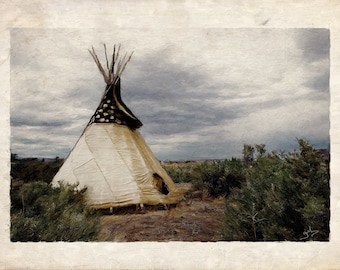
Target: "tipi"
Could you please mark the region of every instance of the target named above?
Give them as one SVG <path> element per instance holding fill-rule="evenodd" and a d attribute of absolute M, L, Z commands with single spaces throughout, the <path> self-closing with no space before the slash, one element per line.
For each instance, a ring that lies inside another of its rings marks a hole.
<path fill-rule="evenodd" d="M 174 183 L 155 157 L 138 130 L 142 126 L 141 122 L 122 101 L 120 90 L 120 77 L 132 55 L 120 57 L 120 46 L 114 48 L 110 65 L 107 57 L 106 48 L 104 44 L 106 60 L 106 71 L 101 64 L 93 48 L 90 52 L 102 75 L 107 85 L 103 96 L 97 109 L 72 150 L 51 183 L 56 184 L 60 181 L 70 183 L 78 183 L 82 186 L 86 186 L 88 196 L 87 201 L 90 206 L 97 208 L 108 208 L 131 205 L 141 205 L 174 204 L 182 200 L 182 194 L 176 187 Z"/>

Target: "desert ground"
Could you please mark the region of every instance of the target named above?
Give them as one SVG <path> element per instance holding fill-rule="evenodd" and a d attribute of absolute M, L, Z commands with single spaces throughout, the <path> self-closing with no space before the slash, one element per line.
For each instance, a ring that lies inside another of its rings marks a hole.
<path fill-rule="evenodd" d="M 191 184 L 178 184 L 185 194 L 185 199 L 175 206 L 171 206 L 166 209 L 164 206 L 147 206 L 143 209 L 138 209 L 131 207 L 116 209 L 111 213 L 107 212 L 103 214 L 101 222 L 101 229 L 98 241 L 130 242 L 137 241 L 209 241 L 213 242 L 222 240 L 222 230 L 224 218 L 224 211 L 225 207 L 223 198 L 214 199 L 206 196 L 202 193 L 193 190 Z"/>

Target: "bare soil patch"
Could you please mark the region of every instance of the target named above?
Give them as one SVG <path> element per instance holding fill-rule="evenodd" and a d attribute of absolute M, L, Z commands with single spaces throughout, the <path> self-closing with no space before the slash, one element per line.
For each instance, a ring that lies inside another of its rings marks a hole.
<path fill-rule="evenodd" d="M 182 190 L 186 192 L 187 198 L 176 206 L 172 206 L 167 209 L 161 206 L 151 207 L 147 207 L 143 210 L 137 210 L 134 208 L 116 209 L 112 215 L 102 215 L 102 222 L 101 231 L 99 235 L 99 241 L 131 242 L 136 241 L 206 241 L 213 242 L 222 240 L 221 230 L 222 231 L 224 216 L 224 202 L 223 198 L 218 199 L 206 198 L 202 199 L 201 195 L 193 192 L 190 184 L 180 184 Z"/>

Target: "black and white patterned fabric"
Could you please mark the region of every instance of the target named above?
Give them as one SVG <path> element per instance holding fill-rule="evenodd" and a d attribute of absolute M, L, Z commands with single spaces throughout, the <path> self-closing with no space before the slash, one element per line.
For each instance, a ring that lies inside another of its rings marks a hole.
<path fill-rule="evenodd" d="M 104 96 L 95 113 L 92 117 L 88 125 L 95 123 L 114 123 L 127 126 L 133 129 L 136 129 L 142 126 L 141 122 L 130 110 L 123 102 L 121 99 L 120 90 L 120 78 L 115 85 L 107 85 Z"/>

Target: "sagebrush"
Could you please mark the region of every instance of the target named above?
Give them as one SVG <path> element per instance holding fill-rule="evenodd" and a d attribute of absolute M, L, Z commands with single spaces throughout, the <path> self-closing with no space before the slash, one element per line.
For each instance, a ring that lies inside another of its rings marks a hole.
<path fill-rule="evenodd" d="M 226 197 L 225 223 L 223 234 L 225 240 L 244 241 L 306 241 L 313 240 L 326 242 L 329 238 L 330 199 L 329 180 L 329 168 L 324 156 L 307 142 L 299 139 L 299 152 L 289 153 L 265 153 L 263 146 L 261 152 L 256 151 L 254 147 L 245 146 L 247 155 L 245 160 L 246 180 L 241 187 L 233 189 L 230 196 Z M 249 148 L 254 151 L 249 159 Z"/>
<path fill-rule="evenodd" d="M 57 158 L 51 162 L 47 162 L 35 158 L 31 159 L 17 159 L 17 156 L 13 153 L 11 161 L 12 166 L 11 171 L 11 187 L 10 191 L 11 199 L 11 241 L 95 241 L 99 231 L 100 220 L 97 213 L 86 205 L 86 188 L 79 189 L 78 185 L 61 184 L 53 188 L 50 183 L 53 176 L 60 166 L 62 162 Z"/>

